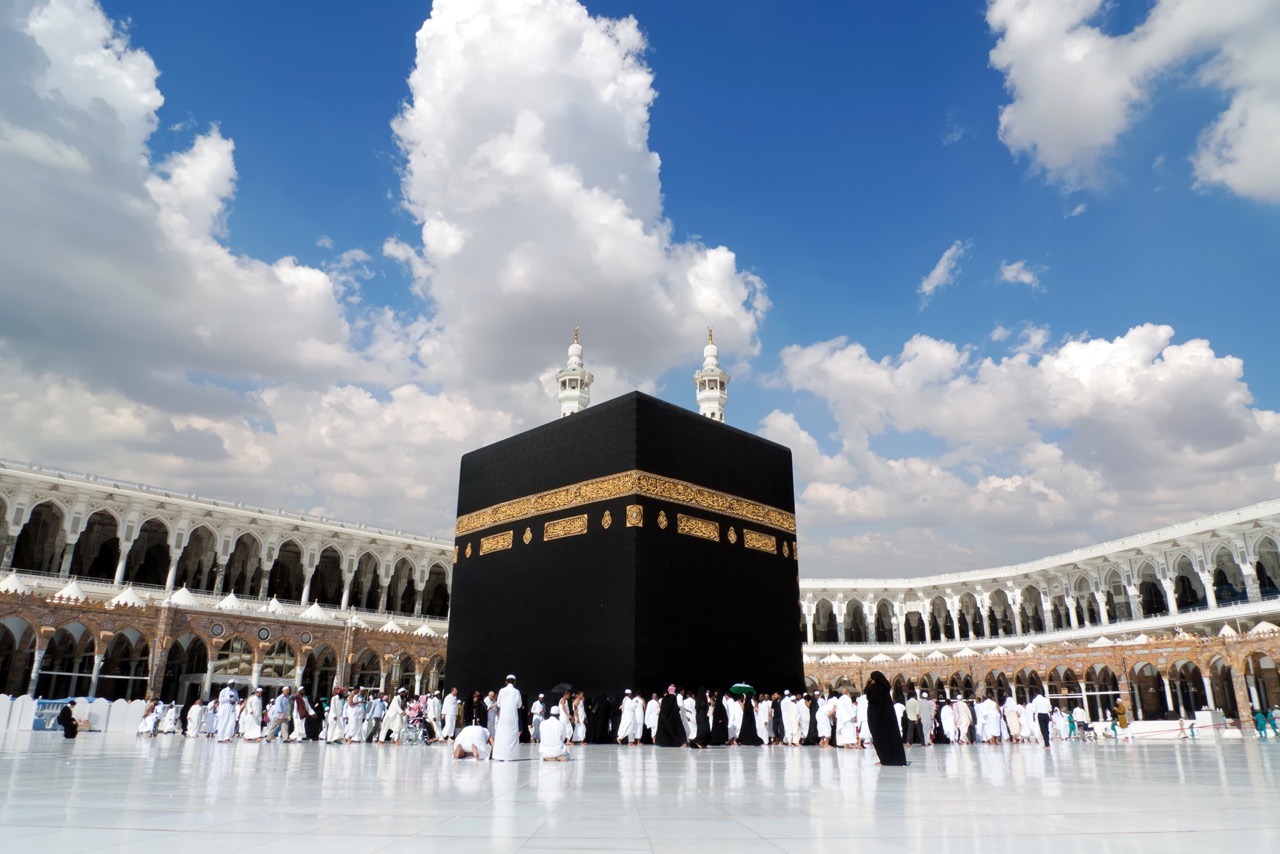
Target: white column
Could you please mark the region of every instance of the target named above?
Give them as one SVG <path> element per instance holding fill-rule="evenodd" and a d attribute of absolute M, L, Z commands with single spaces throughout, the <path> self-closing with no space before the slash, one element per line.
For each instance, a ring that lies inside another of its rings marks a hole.
<path fill-rule="evenodd" d="M 1260 584 L 1257 577 L 1256 570 L 1256 557 L 1252 556 L 1246 555 L 1246 559 L 1241 567 L 1247 591 L 1248 601 L 1253 602 L 1261 601 L 1261 597 Z"/>
<path fill-rule="evenodd" d="M 171 549 L 171 557 L 165 583 L 165 589 L 169 591 L 173 589 L 176 579 L 176 574 L 177 568 L 181 555 L 176 549 Z"/>
<path fill-rule="evenodd" d="M 1205 694 L 1207 707 L 1211 710 L 1217 709 L 1215 702 L 1211 678 L 1202 674 L 1202 678 Z"/>
<path fill-rule="evenodd" d="M 1105 592 L 1101 592 L 1093 594 L 1096 605 L 1098 609 L 1101 624 L 1105 626 L 1110 624 L 1110 619 L 1107 613 L 1106 604 L 1106 596 Z"/>
<path fill-rule="evenodd" d="M 802 603 L 802 612 L 805 619 L 807 638 L 807 642 L 810 646 L 814 644 L 813 620 L 816 610 L 816 606 L 812 603 Z"/>
<path fill-rule="evenodd" d="M 309 604 L 312 579 L 318 568 L 317 564 L 317 568 L 313 568 L 311 572 L 306 573 L 304 577 L 304 587 L 301 594 L 300 604 L 305 607 Z"/>
<path fill-rule="evenodd" d="M 340 610 L 347 610 L 349 607 L 351 588 L 353 576 L 349 575 L 344 575 L 344 584 L 340 608 Z"/>
<path fill-rule="evenodd" d="M 89 690 L 89 697 L 96 697 L 100 675 L 100 671 L 104 662 L 105 654 L 99 653 L 95 655 L 90 687 Z"/>
<path fill-rule="evenodd" d="M 127 562 L 130 552 L 135 541 L 133 540 L 126 541 L 122 539 L 120 541 L 120 555 L 114 578 L 114 583 L 118 586 L 124 583 Z"/>
<path fill-rule="evenodd" d="M 423 614 L 422 605 L 423 607 L 424 590 L 421 586 L 416 589 L 414 609 L 413 612 L 415 616 L 420 616 Z"/>
<path fill-rule="evenodd" d="M 259 682 L 263 665 L 260 663 L 255 663 L 252 668 L 251 683 L 251 688 L 256 690 L 259 684 Z"/>
<path fill-rule="evenodd" d="M 832 603 L 833 611 L 833 615 L 836 625 L 836 642 L 842 644 L 847 641 L 845 630 L 845 616 L 847 608 L 847 602 L 843 600 L 837 600 Z"/>
<path fill-rule="evenodd" d="M 1164 687 L 1164 691 L 1166 700 L 1166 706 L 1169 711 L 1176 711 L 1178 710 L 1174 703 L 1172 693 L 1170 687 L 1170 679 L 1166 677 L 1161 680 Z"/>
<path fill-rule="evenodd" d="M 40 673 L 41 664 L 47 648 L 38 646 L 33 653 L 33 661 L 31 675 L 26 693 L 34 699 L 36 696 L 36 690 Z"/>
<path fill-rule="evenodd" d="M 71 566 L 74 555 L 75 546 L 78 541 L 78 536 L 74 539 L 69 539 L 65 546 L 59 570 L 59 576 L 65 578 L 70 575 Z"/>
<path fill-rule="evenodd" d="M 1174 584 L 1171 580 L 1165 579 L 1161 579 L 1160 584 L 1164 591 L 1166 600 L 1167 613 L 1171 615 L 1178 613 Z"/>
<path fill-rule="evenodd" d="M 932 644 L 934 640 L 932 629 L 932 620 L 933 614 L 931 608 L 930 611 L 922 615 L 923 626 L 925 635 L 925 640 L 927 644 Z"/>
<path fill-rule="evenodd" d="M 0 557 L 0 570 L 6 571 L 11 569 L 13 555 L 18 533 L 9 532 L 3 542 L 3 553 Z"/>
<path fill-rule="evenodd" d="M 1218 607 L 1213 581 L 1212 574 L 1203 572 L 1198 573 L 1205 591 L 1205 596 L 1206 602 L 1209 608 L 1214 609 Z"/>
<path fill-rule="evenodd" d="M 1126 586 L 1126 591 L 1129 603 L 1130 619 L 1137 620 L 1143 618 L 1142 607 L 1142 600 L 1138 586 Z"/>
<path fill-rule="evenodd" d="M 296 667 L 295 684 L 294 682 L 295 691 L 303 686 L 305 673 L 305 665 L 300 665 Z"/>
<path fill-rule="evenodd" d="M 214 672 L 215 664 L 214 660 L 210 660 L 207 665 L 205 677 L 203 683 L 202 698 L 206 703 L 210 701 L 211 697 L 212 678 Z"/>
<path fill-rule="evenodd" d="M 1068 614 L 1069 624 L 1071 629 L 1077 629 L 1080 627 L 1078 617 L 1076 610 L 1076 600 L 1071 597 L 1064 597 L 1064 601 Z"/>
<path fill-rule="evenodd" d="M 422 692 L 422 675 L 421 669 L 415 669 L 415 685 L 414 692 L 415 696 L 421 696 Z"/>

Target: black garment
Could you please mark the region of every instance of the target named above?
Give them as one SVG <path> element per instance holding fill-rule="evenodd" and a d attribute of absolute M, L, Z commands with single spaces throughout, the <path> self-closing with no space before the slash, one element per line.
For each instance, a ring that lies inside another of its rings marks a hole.
<path fill-rule="evenodd" d="M 779 744 L 783 741 L 785 734 L 785 729 L 782 717 L 781 705 L 781 700 L 776 701 L 772 701 L 771 716 L 771 724 L 773 732 L 773 740 Z"/>
<path fill-rule="evenodd" d="M 666 694 L 661 700 L 655 742 L 658 747 L 683 747 L 687 740 L 686 733 L 680 710 L 678 698 L 673 694 Z"/>
<path fill-rule="evenodd" d="M 74 717 L 73 707 L 68 704 L 63 706 L 57 717 L 57 723 L 63 727 L 64 738 L 69 739 L 74 739 L 78 734 L 78 724 Z"/>
<path fill-rule="evenodd" d="M 809 698 L 808 702 L 809 712 L 809 718 L 808 731 L 801 743 L 805 745 L 818 745 L 817 719 L 818 713 L 818 705 L 815 699 Z"/>
<path fill-rule="evenodd" d="M 607 744 L 613 741 L 612 733 L 611 704 L 608 696 L 602 695 L 596 698 L 589 711 L 587 718 L 587 730 L 586 739 L 589 744 Z"/>
<path fill-rule="evenodd" d="M 1047 750 L 1050 745 L 1050 715 L 1042 713 L 1037 714 L 1039 726 L 1043 740 L 1043 745 Z"/>
<path fill-rule="evenodd" d="M 487 724 L 487 721 L 479 721 L 476 716 L 478 708 L 483 708 L 483 703 L 478 701 L 474 698 L 469 698 L 464 701 L 463 706 L 463 715 L 466 725 L 473 725 L 477 724 L 483 726 Z"/>
<path fill-rule="evenodd" d="M 711 726 L 707 693 L 705 689 L 699 688 L 695 698 L 695 736 L 692 742 L 693 746 L 706 747 L 709 743 L 711 736 Z"/>
<path fill-rule="evenodd" d="M 755 709 L 750 696 L 744 696 L 742 720 L 738 737 L 738 744 L 745 746 L 762 746 L 764 742 L 757 730 L 755 716 Z"/>
<path fill-rule="evenodd" d="M 882 766 L 905 766 L 907 762 L 894 708 L 891 687 L 882 673 L 876 670 L 872 675 L 864 690 L 868 700 L 867 713 L 867 723 L 871 733 L 874 746 Z"/>
<path fill-rule="evenodd" d="M 722 746 L 728 743 L 728 715 L 721 696 L 716 694 L 711 701 L 714 705 L 712 709 L 712 719 L 708 738 L 706 744 L 710 746 Z M 701 720 L 705 720 L 704 716 Z"/>

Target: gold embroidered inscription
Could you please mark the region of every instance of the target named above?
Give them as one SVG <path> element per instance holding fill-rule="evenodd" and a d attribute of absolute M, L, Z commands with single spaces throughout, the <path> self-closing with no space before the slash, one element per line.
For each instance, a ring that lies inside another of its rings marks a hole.
<path fill-rule="evenodd" d="M 668 518 L 664 511 L 660 511 L 657 518 L 659 528 L 665 530 L 668 525 Z"/>
<path fill-rule="evenodd" d="M 730 526 L 727 533 L 727 538 L 731 544 L 736 544 L 738 539 L 737 534 L 734 527 Z"/>
<path fill-rule="evenodd" d="M 746 529 L 743 529 L 743 536 L 744 546 L 753 549 L 768 552 L 772 554 L 777 554 L 777 542 L 775 537 L 770 535 Z"/>
<path fill-rule="evenodd" d="M 563 518 L 545 522 L 543 540 L 548 541 L 560 538 L 584 534 L 588 532 L 588 517 L 585 513 L 577 516 Z"/>
<path fill-rule="evenodd" d="M 717 523 L 707 520 L 682 514 L 677 514 L 677 529 L 679 533 L 719 542 L 720 537 L 719 527 Z"/>
<path fill-rule="evenodd" d="M 643 509 L 642 505 L 636 504 L 627 505 L 626 512 L 626 527 L 643 527 Z"/>
<path fill-rule="evenodd" d="M 481 538 L 480 542 L 479 555 L 485 555 L 494 552 L 509 549 L 513 546 L 513 531 L 509 530 L 507 531 Z"/>
<path fill-rule="evenodd" d="M 524 544 L 528 545 L 532 539 L 532 535 L 531 528 L 526 527 L 524 532 L 522 536 L 522 540 Z"/>
<path fill-rule="evenodd" d="M 612 517 L 610 511 L 606 510 L 602 517 L 601 523 L 603 528 L 607 530 L 611 526 L 612 522 Z"/>

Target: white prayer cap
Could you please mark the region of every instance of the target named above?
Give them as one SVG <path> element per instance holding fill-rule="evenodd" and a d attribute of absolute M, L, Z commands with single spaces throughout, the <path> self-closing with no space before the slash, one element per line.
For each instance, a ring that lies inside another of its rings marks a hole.
<path fill-rule="evenodd" d="M 539 699 L 543 699 L 545 695 L 541 693 L 539 693 L 538 697 Z"/>
<path fill-rule="evenodd" d="M 236 684 L 236 680 L 234 678 L 230 678 L 227 683 L 228 685 L 232 685 Z"/>
<path fill-rule="evenodd" d="M 407 693 L 407 688 L 403 687 L 400 687 L 397 693 Z"/>
<path fill-rule="evenodd" d="M 784 690 L 784 696 L 790 696 L 790 691 L 788 690 Z"/>
<path fill-rule="evenodd" d="M 558 706 L 552 706 L 550 709 L 550 714 L 555 716 L 559 716 L 562 712 Z"/>
<path fill-rule="evenodd" d="M 516 681 L 516 676 L 509 673 L 506 677 L 506 681 Z"/>
<path fill-rule="evenodd" d="M 629 689 L 626 689 L 624 692 L 625 695 L 629 695 L 633 692 Z"/>

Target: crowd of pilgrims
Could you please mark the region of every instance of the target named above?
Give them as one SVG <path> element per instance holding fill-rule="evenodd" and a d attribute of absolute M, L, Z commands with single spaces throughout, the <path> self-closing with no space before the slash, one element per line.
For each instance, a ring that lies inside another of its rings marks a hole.
<path fill-rule="evenodd" d="M 851 749 L 873 748 L 884 765 L 906 765 L 904 748 L 913 744 L 1038 743 L 1048 747 L 1048 739 L 1072 739 L 1089 726 L 1079 708 L 1073 714 L 1051 707 L 1043 694 L 1024 705 L 1011 696 L 960 699 L 932 698 L 925 692 L 896 701 L 886 678 L 877 670 L 859 693 L 846 687 L 834 693 L 758 693 L 743 684 L 727 691 L 699 689 L 691 691 L 673 685 L 646 698 L 627 689 L 620 700 L 568 689 L 528 701 L 517 693 L 519 741 L 557 742 L 543 750 L 543 758 L 567 758 L 566 744 L 652 745 L 700 749 L 722 746 L 810 745 Z M 457 689 L 409 697 L 404 687 L 391 694 L 360 688 L 336 688 L 332 697 L 314 704 L 303 689 L 284 688 L 269 701 L 260 687 L 241 696 L 233 680 L 207 705 L 197 699 L 184 708 L 149 701 L 137 733 L 143 736 L 174 732 L 221 741 L 317 741 L 333 744 L 467 741 L 467 754 L 481 758 L 476 741 L 492 743 L 503 703 L 497 690 L 461 698 Z M 480 734 L 459 738 L 469 727 Z M 514 691 L 514 677 L 509 678 L 507 688 Z"/>

